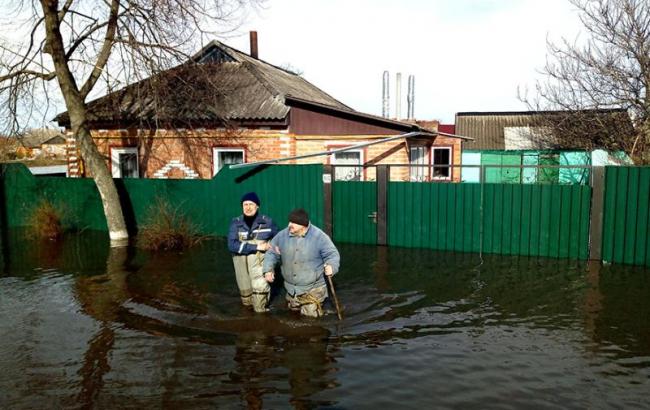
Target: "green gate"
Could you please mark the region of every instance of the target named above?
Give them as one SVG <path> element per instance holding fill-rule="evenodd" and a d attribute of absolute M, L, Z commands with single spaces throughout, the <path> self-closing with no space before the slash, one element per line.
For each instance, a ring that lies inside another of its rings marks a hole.
<path fill-rule="evenodd" d="M 336 242 L 345 242 L 367 244 L 373 245 L 377 243 L 377 182 L 345 181 L 337 181 L 332 183 L 332 189 L 333 237 Z"/>

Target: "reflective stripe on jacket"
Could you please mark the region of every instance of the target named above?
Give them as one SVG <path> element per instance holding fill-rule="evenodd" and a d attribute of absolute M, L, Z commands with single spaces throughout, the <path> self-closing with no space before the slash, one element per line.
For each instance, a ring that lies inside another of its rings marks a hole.
<path fill-rule="evenodd" d="M 231 221 L 228 236 L 228 248 L 231 253 L 238 255 L 248 255 L 257 252 L 257 241 L 268 241 L 274 237 L 278 230 L 272 219 L 265 215 L 258 214 L 249 229 L 242 214 Z"/>

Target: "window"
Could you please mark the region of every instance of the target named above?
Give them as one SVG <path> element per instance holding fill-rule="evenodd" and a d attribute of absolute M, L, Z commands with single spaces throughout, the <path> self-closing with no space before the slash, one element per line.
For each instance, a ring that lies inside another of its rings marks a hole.
<path fill-rule="evenodd" d="M 213 162 L 214 166 L 213 171 L 213 175 L 215 175 L 226 165 L 245 163 L 245 155 L 244 149 L 240 148 L 213 148 Z"/>
<path fill-rule="evenodd" d="M 409 153 L 409 163 L 414 166 L 410 166 L 410 181 L 425 181 L 428 179 L 429 171 L 428 167 L 429 163 L 429 148 L 424 145 L 411 145 Z"/>
<path fill-rule="evenodd" d="M 351 150 L 349 151 L 341 152 L 333 154 L 331 164 L 336 165 L 335 170 L 335 180 L 350 181 L 358 181 L 362 180 L 362 175 L 363 153 L 361 150 Z M 355 165 L 353 166 L 340 166 L 342 165 Z"/>
<path fill-rule="evenodd" d="M 433 151 L 432 160 L 433 165 L 451 165 L 451 147 L 433 147 Z M 451 179 L 451 167 L 433 167 L 433 179 Z"/>
<path fill-rule="evenodd" d="M 111 148 L 111 164 L 112 176 L 115 178 L 139 178 L 139 170 L 138 151 L 137 147 L 122 147 L 120 148 Z"/>

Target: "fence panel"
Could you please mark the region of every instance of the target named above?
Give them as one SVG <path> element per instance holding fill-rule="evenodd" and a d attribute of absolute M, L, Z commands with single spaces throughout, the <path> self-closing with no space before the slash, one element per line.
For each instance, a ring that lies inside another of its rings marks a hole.
<path fill-rule="evenodd" d="M 650 229 L 650 167 L 606 167 L 605 174 L 605 180 L 602 258 L 607 262 L 650 266 L 650 243 L 648 236 Z"/>
<path fill-rule="evenodd" d="M 503 254 L 586 259 L 588 254 L 589 201 L 592 189 L 588 186 L 570 185 L 460 184 L 439 184 L 393 182 L 389 184 L 388 227 L 389 245 L 469 252 L 480 252 Z"/>
<path fill-rule="evenodd" d="M 566 258 L 586 259 L 588 255 L 589 201 L 591 194 L 591 188 L 587 186 L 573 185 L 529 185 L 485 184 L 484 188 L 483 219 L 484 234 L 483 251 L 489 253 Z"/>
<path fill-rule="evenodd" d="M 480 247 L 479 237 L 480 225 L 479 220 L 480 184 L 443 184 L 399 182 L 389 182 L 388 195 L 388 243 L 392 246 L 417 247 L 468 252 L 478 252 Z"/>

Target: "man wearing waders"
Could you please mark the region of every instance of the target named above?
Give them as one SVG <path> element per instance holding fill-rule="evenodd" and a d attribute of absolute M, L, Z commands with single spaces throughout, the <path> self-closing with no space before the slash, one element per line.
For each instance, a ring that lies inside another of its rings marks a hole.
<path fill-rule="evenodd" d="M 232 255 L 236 275 L 236 279 L 243 306 L 252 306 L 255 312 L 266 312 L 269 299 L 270 287 L 263 275 L 263 265 L 264 253 L 269 247 L 269 242 L 277 232 L 277 228 L 270 217 L 258 213 L 260 201 L 255 192 L 248 192 L 241 199 L 243 214 L 233 219 L 230 225 L 228 237 L 228 247 Z"/>
<path fill-rule="evenodd" d="M 275 278 L 273 269 L 277 263 L 281 263 L 281 270 L 284 281 L 287 302 L 290 309 L 310 317 L 319 317 L 323 315 L 322 303 L 329 296 L 324 275 L 330 276 L 337 273 L 340 265 L 340 255 L 330 238 L 321 230 L 310 223 L 307 212 L 302 209 L 296 209 L 290 213 L 288 227 L 279 232 L 270 242 L 270 248 L 264 260 L 265 279 L 269 282 L 273 282 Z"/>

